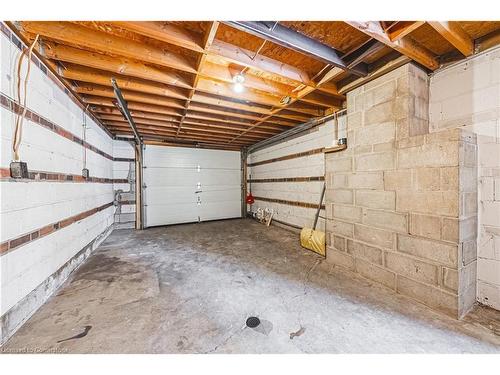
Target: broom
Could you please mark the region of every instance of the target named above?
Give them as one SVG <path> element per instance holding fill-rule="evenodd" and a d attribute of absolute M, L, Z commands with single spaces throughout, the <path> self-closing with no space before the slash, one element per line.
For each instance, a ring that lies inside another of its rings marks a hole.
<path fill-rule="evenodd" d="M 301 246 L 305 248 L 313 251 L 325 257 L 325 232 L 316 230 L 316 226 L 318 221 L 322 203 L 324 197 L 326 186 L 327 185 L 323 184 L 320 201 L 317 210 L 315 217 L 314 222 L 312 229 L 305 227 L 301 230 L 300 237 Z"/>

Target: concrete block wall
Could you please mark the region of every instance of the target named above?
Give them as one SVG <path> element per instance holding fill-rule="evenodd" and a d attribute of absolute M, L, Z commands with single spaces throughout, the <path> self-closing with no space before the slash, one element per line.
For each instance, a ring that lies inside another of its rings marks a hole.
<path fill-rule="evenodd" d="M 496 48 L 462 62 L 436 72 L 430 77 L 430 128 L 431 132 L 457 128 L 466 130 L 475 134 L 477 138 L 478 158 L 478 176 L 462 176 L 461 185 L 469 185 L 466 183 L 478 183 L 478 224 L 477 299 L 481 303 L 500 310 L 500 49 Z M 475 208 L 476 203 L 471 194 L 463 203 Z"/>
<path fill-rule="evenodd" d="M 476 138 L 457 129 L 429 133 L 428 110 L 428 75 L 413 64 L 408 64 L 347 93 L 347 127 L 348 149 L 342 152 L 325 154 L 327 238 L 327 261 L 349 269 L 434 308 L 456 317 L 462 316 L 475 302 L 475 224 L 476 220 L 474 179 L 476 154 Z M 463 187 L 460 178 L 468 182 Z"/>
<path fill-rule="evenodd" d="M 260 208 L 274 208 L 274 220 L 299 229 L 305 226 L 312 227 L 324 180 L 324 160 L 322 148 L 334 146 L 338 137 L 333 119 L 303 134 L 255 152 L 248 155 L 247 162 L 249 166 L 247 170 L 247 178 L 252 180 L 251 185 L 252 193 L 256 200 L 254 204 L 247 207 L 248 212 L 255 212 Z M 324 210 L 321 210 L 317 228 L 324 230 L 325 226 L 324 215 Z M 340 132 L 345 121 L 340 117 Z"/>
<path fill-rule="evenodd" d="M 15 180 L 10 178 L 9 165 L 12 159 L 12 142 L 15 123 L 15 111 L 19 109 L 14 101 L 16 97 L 16 68 L 23 44 L 0 22 L 0 48 L 1 52 L 0 75 L 1 84 L 0 129 L 1 134 L 0 169 L 0 213 L 1 217 L 0 246 L 0 273 L 1 288 L 0 309 L 1 322 L 0 342 L 4 342 L 30 317 L 105 238 L 113 230 L 114 217 L 113 194 L 114 162 L 113 139 L 87 114 L 85 141 L 83 135 L 84 111 L 47 69 L 35 57 L 31 67 L 31 73 L 28 84 L 27 107 L 27 117 L 24 121 L 22 141 L 20 149 L 21 160 L 27 162 L 30 173 L 30 179 Z M 91 179 L 86 180 L 81 177 L 85 156 Z M 23 77 L 27 67 L 26 59 L 23 66 Z"/>

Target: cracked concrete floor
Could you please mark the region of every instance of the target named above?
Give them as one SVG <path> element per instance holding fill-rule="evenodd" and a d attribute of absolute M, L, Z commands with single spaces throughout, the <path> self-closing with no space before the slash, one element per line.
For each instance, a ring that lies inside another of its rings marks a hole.
<path fill-rule="evenodd" d="M 277 227 L 266 227 L 253 221 L 242 219 L 154 228 L 143 231 L 116 230 L 71 278 L 5 345 L 4 350 L 12 352 L 24 348 L 40 351 L 79 353 L 465 353 L 500 353 L 500 312 L 479 306 L 461 322 L 434 312 L 422 305 L 341 269 L 330 266 L 320 256 L 299 247 L 297 235 Z M 248 316 L 259 316 L 262 324 L 254 329 L 244 326 Z"/>

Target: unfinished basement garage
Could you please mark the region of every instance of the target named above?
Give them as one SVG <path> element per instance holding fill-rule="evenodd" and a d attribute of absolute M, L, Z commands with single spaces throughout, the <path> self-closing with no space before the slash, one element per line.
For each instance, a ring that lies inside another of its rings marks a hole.
<path fill-rule="evenodd" d="M 500 21 L 243 21 L 221 20 L 189 21 L 11 21 L 0 23 L 1 72 L 1 245 L 1 353 L 297 354 L 308 353 L 500 353 Z"/>

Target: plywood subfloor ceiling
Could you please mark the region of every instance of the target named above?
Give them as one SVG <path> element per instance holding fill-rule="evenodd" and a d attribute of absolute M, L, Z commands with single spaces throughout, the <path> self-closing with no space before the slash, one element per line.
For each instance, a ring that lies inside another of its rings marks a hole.
<path fill-rule="evenodd" d="M 115 78 L 121 90 L 141 136 L 146 142 L 170 145 L 183 145 L 238 150 L 309 120 L 339 110 L 344 106 L 345 92 L 376 75 L 382 69 L 392 69 L 412 60 L 431 71 L 448 62 L 458 60 L 500 43 L 500 22 L 433 22 L 411 21 L 343 22 L 217 22 L 33 22 L 17 21 L 8 24 L 29 44 L 39 35 L 36 50 L 52 69 L 88 107 L 91 112 L 117 137 L 132 137 L 132 130 L 117 106 L 110 78 Z M 235 92 L 235 78 L 238 74 L 244 76 L 243 91 Z"/>

